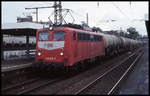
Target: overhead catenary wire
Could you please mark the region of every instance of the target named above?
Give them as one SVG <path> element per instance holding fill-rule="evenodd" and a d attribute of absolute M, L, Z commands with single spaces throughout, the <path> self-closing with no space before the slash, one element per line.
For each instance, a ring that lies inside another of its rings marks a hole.
<path fill-rule="evenodd" d="M 80 19 L 82 18 L 82 19 L 85 19 L 86 20 L 86 16 L 83 16 L 84 15 L 78 14 L 77 12 L 73 11 L 72 12 L 74 15 L 78 16 L 76 18 L 78 18 L 78 19 L 75 20 L 79 22 L 81 22 Z M 78 18 L 78 17 L 80 17 Z M 81 18 L 79 19 L 79 18 Z"/>
<path fill-rule="evenodd" d="M 83 18 L 84 18 L 86 17 L 74 11 L 72 11 L 74 14 L 79 16 Z"/>
<path fill-rule="evenodd" d="M 129 17 L 119 8 L 116 4 L 112 2 L 112 3 L 119 11 L 122 15 L 129 19 Z"/>

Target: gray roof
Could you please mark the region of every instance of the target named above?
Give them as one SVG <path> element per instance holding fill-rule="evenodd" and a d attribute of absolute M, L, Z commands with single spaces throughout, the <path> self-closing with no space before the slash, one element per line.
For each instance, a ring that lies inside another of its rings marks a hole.
<path fill-rule="evenodd" d="M 17 23 L 3 23 L 2 26 L 2 30 L 7 29 L 39 29 L 43 28 L 44 24 L 39 24 L 31 22 L 21 22 Z"/>

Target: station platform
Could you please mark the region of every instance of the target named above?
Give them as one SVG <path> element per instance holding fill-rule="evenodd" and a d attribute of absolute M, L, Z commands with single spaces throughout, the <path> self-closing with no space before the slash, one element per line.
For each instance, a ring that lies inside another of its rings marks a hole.
<path fill-rule="evenodd" d="M 22 68 L 30 67 L 34 61 L 34 58 L 30 58 L 32 59 L 23 59 L 13 60 L 1 61 L 1 72 L 5 72 L 14 70 Z"/>
<path fill-rule="evenodd" d="M 131 95 L 135 94 L 139 95 L 137 94 L 142 95 L 148 95 L 149 93 L 149 57 L 148 59 L 149 55 L 149 48 L 148 46 L 150 45 L 146 45 L 144 49 L 144 53 L 140 59 L 137 64 L 134 68 L 133 71 L 132 71 L 127 79 L 123 84 L 119 94 L 122 95 L 128 95 L 126 94 L 130 95 L 131 93 Z"/>

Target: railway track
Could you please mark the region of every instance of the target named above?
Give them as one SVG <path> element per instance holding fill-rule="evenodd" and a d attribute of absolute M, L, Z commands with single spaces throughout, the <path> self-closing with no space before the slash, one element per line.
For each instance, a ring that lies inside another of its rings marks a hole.
<path fill-rule="evenodd" d="M 112 72 L 113 70 L 114 69 L 118 67 L 119 69 L 119 66 L 130 58 L 132 62 L 132 57 L 137 58 L 135 57 L 139 55 L 135 55 L 137 54 L 135 53 L 133 54 L 124 60 L 119 64 L 114 67 L 113 67 L 108 71 L 104 73 L 103 71 L 104 74 L 91 81 L 90 83 L 86 84 L 86 86 L 78 86 L 81 88 L 77 88 L 75 91 L 71 91 L 71 93 L 64 91 L 63 90 L 67 87 L 72 86 L 73 82 L 74 82 L 75 83 L 73 80 L 75 80 L 75 78 L 74 77 L 76 77 L 81 79 L 83 79 L 78 76 L 72 76 L 71 78 L 67 78 L 64 78 L 65 77 L 66 76 L 62 76 L 63 78 L 55 78 L 54 79 L 50 78 L 45 78 L 34 80 L 34 78 L 32 82 L 32 80 L 26 81 L 26 83 L 24 82 L 21 84 L 14 85 L 14 86 L 3 89 L 2 88 L 2 93 L 7 94 L 15 94 L 19 95 L 24 94 L 42 94 L 42 93 L 46 86 L 48 90 L 52 90 L 46 93 L 49 94 L 67 94 L 65 93 L 70 94 L 88 94 L 89 90 L 92 90 L 89 88 L 92 88 L 101 78 L 101 81 L 103 77 L 103 80 L 105 76 L 110 73 L 115 73 L 117 72 Z M 105 94 L 110 94 L 114 93 L 114 90 L 116 90 L 119 83 L 122 79 L 120 77 L 120 81 L 118 78 L 118 83 L 115 83 L 114 86 L 116 87 L 113 87 L 109 88 L 109 92 L 105 92 Z M 58 86 L 58 88 L 53 87 L 51 86 Z M 74 90 L 73 86 L 71 90 Z M 72 84 L 71 82 L 69 85 L 69 82 L 72 81 Z M 81 74 L 83 73 L 79 74 L 79 75 L 83 75 Z M 84 76 L 80 76 L 83 77 L 84 79 Z M 79 82 L 81 81 L 76 81 Z M 109 66 L 108 64 L 107 66 Z M 71 80 L 69 81 L 69 79 Z"/>
<path fill-rule="evenodd" d="M 122 70 L 123 75 L 121 76 L 120 77 L 117 81 L 115 80 L 117 82 L 113 83 L 115 85 L 107 87 L 105 85 L 105 88 L 103 87 L 104 83 L 107 83 L 105 82 L 103 82 L 103 85 L 102 83 L 98 85 L 100 86 L 99 89 L 103 89 L 105 90 L 101 90 L 101 93 L 99 94 L 106 94 L 108 95 L 113 94 L 117 94 L 118 90 L 119 86 L 120 87 L 119 85 L 121 82 L 125 77 L 129 71 L 130 69 L 131 71 L 131 69 L 137 61 L 142 56 L 143 52 L 142 51 L 139 55 L 138 52 L 140 51 L 138 51 L 136 52 L 135 53 L 131 55 L 120 63 L 120 64 L 115 66 L 103 74 L 98 77 L 87 85 L 75 92 L 74 93 L 75 95 L 80 94 L 94 94 L 94 93 L 93 89 L 95 88 L 91 88 L 95 85 L 99 83 L 98 82 L 106 81 L 105 80 L 105 79 L 112 78 L 108 80 L 110 80 L 113 79 L 112 74 L 115 76 L 113 73 L 117 73 L 119 69 L 121 69 L 119 72 L 121 72 L 121 70 Z"/>
<path fill-rule="evenodd" d="M 16 85 L 16 83 L 20 82 L 24 82 L 26 80 L 30 78 L 35 77 L 36 74 L 33 75 L 33 73 L 32 68 L 28 67 L 30 68 L 25 68 L 21 69 L 23 68 L 17 70 L 9 71 L 5 72 L 1 74 L 1 81 L 2 79 L 1 84 L 2 84 L 1 87 L 4 88 L 12 85 Z"/>
<path fill-rule="evenodd" d="M 38 80 L 36 77 L 35 79 L 31 79 L 17 84 L 13 85 L 10 86 L 2 89 L 1 91 L 4 93 L 6 93 L 8 91 L 18 87 L 18 89 L 21 85 L 22 86 L 26 84 L 29 84 Z"/>
<path fill-rule="evenodd" d="M 35 90 L 48 85 L 51 84 L 58 82 L 64 79 L 65 78 L 57 78 L 53 79 L 47 78 L 48 79 L 37 78 L 33 78 L 35 79 L 28 80 L 24 82 L 20 83 L 17 84 L 6 88 L 2 89 L 2 94 L 18 94 L 16 95 L 26 94 L 30 92 L 35 91 Z"/>

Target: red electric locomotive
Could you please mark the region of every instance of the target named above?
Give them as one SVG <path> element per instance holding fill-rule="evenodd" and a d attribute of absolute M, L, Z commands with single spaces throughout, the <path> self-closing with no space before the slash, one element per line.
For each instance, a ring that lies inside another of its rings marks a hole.
<path fill-rule="evenodd" d="M 35 66 L 38 67 L 46 67 L 53 66 L 55 67 L 60 66 L 64 66 L 64 67 L 68 66 L 72 66 L 77 63 L 80 62 L 87 60 L 89 60 L 93 58 L 100 57 L 105 55 L 104 42 L 103 36 L 102 36 L 98 33 L 93 32 L 74 28 L 67 27 L 63 27 L 59 26 L 61 27 L 55 27 L 47 29 L 41 29 L 37 30 L 36 37 L 36 56 L 35 60 L 36 60 Z"/>

